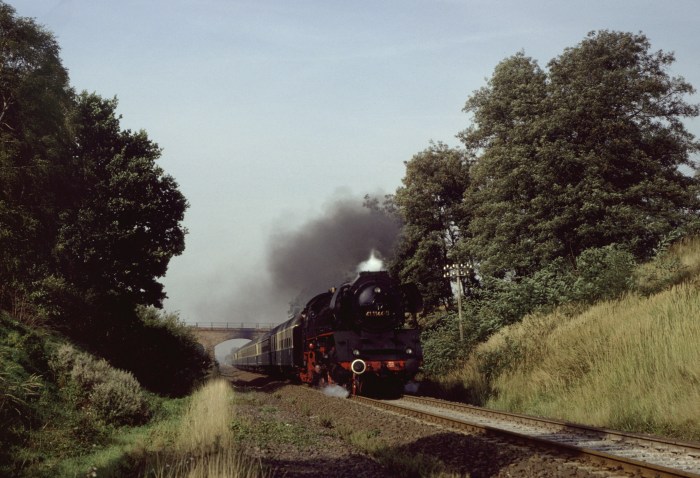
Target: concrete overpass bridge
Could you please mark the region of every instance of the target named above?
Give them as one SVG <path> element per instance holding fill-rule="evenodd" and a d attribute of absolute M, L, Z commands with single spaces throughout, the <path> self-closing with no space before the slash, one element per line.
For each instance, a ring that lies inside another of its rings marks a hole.
<path fill-rule="evenodd" d="M 215 356 L 214 350 L 217 345 L 228 340 L 235 339 L 247 339 L 252 340 L 257 338 L 270 330 L 275 326 L 271 324 L 249 323 L 219 322 L 198 322 L 194 324 L 190 324 L 190 328 L 195 338 L 205 349 L 213 360 Z"/>

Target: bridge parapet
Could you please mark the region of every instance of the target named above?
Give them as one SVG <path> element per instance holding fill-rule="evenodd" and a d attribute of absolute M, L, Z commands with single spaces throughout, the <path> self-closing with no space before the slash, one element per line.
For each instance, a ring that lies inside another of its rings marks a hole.
<path fill-rule="evenodd" d="M 189 324 L 191 328 L 202 329 L 223 329 L 228 330 L 232 329 L 245 330 L 252 329 L 262 331 L 268 331 L 272 329 L 273 325 L 269 324 L 234 322 L 197 322 L 193 324 Z"/>
<path fill-rule="evenodd" d="M 240 338 L 252 340 L 262 335 L 272 329 L 275 325 L 269 324 L 229 322 L 199 322 L 192 324 L 188 324 L 195 338 L 205 349 L 212 358 L 215 358 L 214 350 L 217 345 L 228 340 Z"/>

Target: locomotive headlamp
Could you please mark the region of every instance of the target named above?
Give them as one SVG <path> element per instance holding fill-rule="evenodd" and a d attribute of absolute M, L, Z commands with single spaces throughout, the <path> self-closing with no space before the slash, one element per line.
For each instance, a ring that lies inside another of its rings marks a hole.
<path fill-rule="evenodd" d="M 407 349 L 406 347 L 405 353 L 409 355 L 413 354 L 413 352 L 412 348 L 408 347 Z"/>
<path fill-rule="evenodd" d="M 362 374 L 366 371 L 367 367 L 366 363 L 363 360 L 359 359 L 355 359 L 351 364 L 351 368 L 352 372 L 358 375 Z"/>
<path fill-rule="evenodd" d="M 381 287 L 375 287 L 374 290 L 373 290 L 375 294 L 380 294 L 382 291 Z"/>
<path fill-rule="evenodd" d="M 358 356 L 360 355 L 360 351 L 358 349 L 354 349 L 352 352 L 354 356 Z"/>

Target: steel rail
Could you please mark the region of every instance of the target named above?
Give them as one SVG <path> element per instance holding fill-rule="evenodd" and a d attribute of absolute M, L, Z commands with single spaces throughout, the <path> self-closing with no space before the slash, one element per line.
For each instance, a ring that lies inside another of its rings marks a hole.
<path fill-rule="evenodd" d="M 548 449 L 555 449 L 563 453 L 621 469 L 646 477 L 677 478 L 700 478 L 700 474 L 691 471 L 665 466 L 565 442 L 543 437 L 505 429 L 498 425 L 497 421 L 535 426 L 542 430 L 563 429 L 569 432 L 579 430 L 581 434 L 594 435 L 598 438 L 611 440 L 621 444 L 635 444 L 652 447 L 674 447 L 681 453 L 685 452 L 700 459 L 700 444 L 678 441 L 573 424 L 561 421 L 485 409 L 458 403 L 420 397 L 403 397 L 408 401 L 435 408 L 456 410 L 494 420 L 488 424 L 480 423 L 475 419 L 470 419 L 465 416 L 458 417 L 450 416 L 434 411 L 420 410 L 391 401 L 370 399 L 366 397 L 357 396 L 352 399 L 369 405 L 445 426 L 449 428 L 463 430 L 516 441 L 522 444 Z"/>
<path fill-rule="evenodd" d="M 404 400 L 411 401 L 422 404 L 457 410 L 462 410 L 488 417 L 499 418 L 506 417 L 510 420 L 522 423 L 549 426 L 556 428 L 565 427 L 569 429 L 592 433 L 598 436 L 604 435 L 612 439 L 618 439 L 627 443 L 656 444 L 674 446 L 684 448 L 700 456 L 700 443 L 683 441 L 664 437 L 660 437 L 595 427 L 554 419 L 532 416 L 509 412 L 498 411 L 457 402 L 452 402 L 429 397 L 403 396 Z"/>

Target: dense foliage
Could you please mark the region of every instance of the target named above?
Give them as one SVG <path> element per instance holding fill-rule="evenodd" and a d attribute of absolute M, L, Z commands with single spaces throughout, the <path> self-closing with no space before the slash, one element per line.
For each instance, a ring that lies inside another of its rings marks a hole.
<path fill-rule="evenodd" d="M 87 458 L 106 447 L 124 443 L 124 434 L 163 414 L 165 405 L 178 403 L 144 391 L 132 373 L 114 368 L 105 361 L 80 350 L 63 337 L 44 328 L 30 327 L 13 319 L 5 312 L 0 313 L 0 476 L 32 477 L 85 476 L 93 462 Z M 162 320 L 154 311 L 145 312 L 152 320 Z M 166 369 L 163 379 L 172 376 Z M 114 476 L 131 475 L 125 471 Z"/>
<path fill-rule="evenodd" d="M 72 92 L 68 84 L 68 76 L 58 56 L 59 49 L 52 35 L 29 20 L 15 17 L 13 8 L 0 2 L 0 255 L 0 304 L 5 307 L 17 304 L 17 296 L 28 289 L 32 282 L 40 279 L 50 271 L 51 258 L 58 226 L 57 217 L 70 199 L 63 192 L 70 179 L 66 173 L 70 168 L 70 113 L 73 102 Z"/>
<path fill-rule="evenodd" d="M 394 198 L 394 202 L 404 223 L 394 265 L 394 272 L 403 282 L 412 282 L 418 285 L 428 307 L 435 307 L 444 303 L 450 295 L 450 287 L 443 278 L 443 268 L 446 264 L 448 253 L 463 237 L 458 225 L 464 222 L 463 211 L 461 207 L 463 196 L 469 184 L 469 158 L 464 152 L 450 148 L 439 142 L 419 153 L 406 163 L 406 175 Z"/>
<path fill-rule="evenodd" d="M 29 325 L 45 325 L 67 336 L 90 351 L 131 372 L 147 387 L 166 394 L 184 394 L 205 372 L 209 360 L 176 319 L 148 311 L 145 306 L 161 306 L 165 295 L 158 279 L 164 275 L 171 258 L 183 252 L 185 231 L 181 223 L 188 205 L 176 182 L 156 164 L 162 150 L 144 133 L 121 129 L 116 99 L 105 99 L 94 93 L 74 93 L 59 56 L 59 48 L 53 36 L 30 19 L 17 17 L 12 7 L 0 1 L 0 309 Z"/>
<path fill-rule="evenodd" d="M 684 126 L 683 119 L 698 116 L 699 108 L 685 100 L 695 89 L 682 78 L 668 74 L 675 57 L 670 53 L 653 51 L 644 34 L 604 31 L 590 33 L 576 46 L 567 48 L 544 68 L 521 52 L 498 63 L 487 85 L 471 94 L 464 109 L 473 121 L 460 135 L 464 151 L 435 144 L 406 163 L 406 174 L 394 200 L 405 226 L 393 268 L 403 280 L 416 282 L 427 297 L 428 314 L 422 319 L 428 371 L 444 370 L 501 327 L 519 321 L 525 314 L 567 303 L 589 303 L 614 297 L 628 290 L 634 265 L 655 255 L 675 239 L 697 231 L 700 223 L 700 178 L 693 174 L 700 145 Z M 451 307 L 452 292 L 442 274 L 442 267 L 451 261 L 466 264 L 470 273 L 462 280 L 467 300 L 463 305 L 466 324 L 465 342 L 457 346 L 456 314 L 445 313 L 444 306 Z"/>
<path fill-rule="evenodd" d="M 668 76 L 667 69 L 674 60 L 673 54 L 652 51 L 645 35 L 602 31 L 591 35 L 550 62 L 546 73 L 522 53 L 500 62 L 487 86 L 474 93 L 464 110 L 473 114 L 473 125 L 460 135 L 467 149 L 480 153 L 466 199 L 474 216 L 465 227 L 472 234 L 462 247 L 478 257 L 481 271 L 501 275 L 509 271 L 528 275 L 559 256 L 573 262 L 583 250 L 615 243 L 625 245 L 640 258 L 647 257 L 664 236 L 698 218 L 699 204 L 695 179 L 681 171 L 679 166 L 693 166 L 690 155 L 698 150 L 698 144 L 682 125 L 681 118 L 697 116 L 699 107 L 685 103 L 684 96 L 694 91 L 690 83 Z"/>

